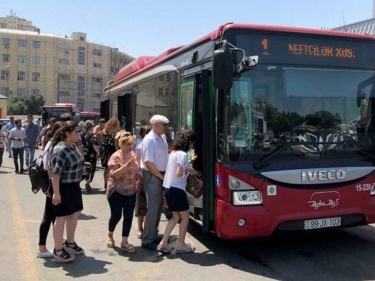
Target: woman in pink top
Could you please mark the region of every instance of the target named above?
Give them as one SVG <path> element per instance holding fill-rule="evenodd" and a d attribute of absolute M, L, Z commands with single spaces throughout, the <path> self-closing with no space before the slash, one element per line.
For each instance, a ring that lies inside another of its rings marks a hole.
<path fill-rule="evenodd" d="M 139 166 L 136 160 L 136 155 L 133 151 L 135 136 L 128 132 L 120 131 L 115 135 L 115 141 L 119 149 L 110 156 L 108 163 L 108 167 L 110 171 L 110 175 L 107 184 L 107 190 L 106 192 L 111 212 L 111 216 L 109 220 L 107 239 L 107 247 L 113 248 L 115 244 L 113 237 L 113 233 L 123 214 L 122 237 L 121 248 L 128 252 L 135 252 L 135 247 L 128 242 L 128 238 L 132 223 L 136 197 L 136 181 L 139 180 Z"/>

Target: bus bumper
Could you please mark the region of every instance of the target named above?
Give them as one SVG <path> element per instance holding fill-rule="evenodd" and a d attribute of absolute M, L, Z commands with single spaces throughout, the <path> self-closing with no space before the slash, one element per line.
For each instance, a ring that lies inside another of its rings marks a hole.
<path fill-rule="evenodd" d="M 221 238 L 226 239 L 241 239 L 246 238 L 268 236 L 272 234 L 273 230 L 271 227 L 271 218 L 264 206 L 234 206 L 230 203 L 219 199 L 217 199 L 215 203 L 216 207 L 215 219 L 214 220 L 216 234 Z"/>

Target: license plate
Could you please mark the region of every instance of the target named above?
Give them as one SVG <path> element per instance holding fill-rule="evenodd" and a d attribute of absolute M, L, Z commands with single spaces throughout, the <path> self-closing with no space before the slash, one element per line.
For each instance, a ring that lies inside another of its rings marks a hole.
<path fill-rule="evenodd" d="M 305 220 L 304 223 L 304 228 L 305 230 L 310 229 L 315 229 L 331 227 L 336 227 L 341 225 L 341 217 L 335 217 L 333 218 L 329 218 L 310 220 Z"/>

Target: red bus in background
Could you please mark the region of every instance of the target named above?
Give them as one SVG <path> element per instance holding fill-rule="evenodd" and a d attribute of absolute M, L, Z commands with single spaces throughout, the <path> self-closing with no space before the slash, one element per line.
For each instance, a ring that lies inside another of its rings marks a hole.
<path fill-rule="evenodd" d="M 100 117 L 100 113 L 96 112 L 82 111 L 84 112 L 80 112 L 80 120 L 83 121 L 90 120 L 94 122 L 96 124 L 100 123 L 99 122 Z"/>
<path fill-rule="evenodd" d="M 49 119 L 53 117 L 59 120 L 61 115 L 64 114 L 68 114 L 73 117 L 71 118 L 78 123 L 80 120 L 80 113 L 79 109 L 76 104 L 70 103 L 54 103 L 56 104 L 46 105 L 48 106 L 43 106 L 41 114 L 42 118 L 42 123 L 44 127 L 47 124 Z"/>
<path fill-rule="evenodd" d="M 146 125 L 154 114 L 162 114 L 168 117 L 167 139 L 172 144 L 175 134 L 183 129 L 193 129 L 198 137 L 195 143 L 195 150 L 199 160 L 192 165 L 203 175 L 204 195 L 198 199 L 189 197 L 191 219 L 202 225 L 203 232 L 215 232 L 220 238 L 233 239 L 268 236 L 277 231 L 311 231 L 370 224 L 375 222 L 375 120 L 372 121 L 375 112 L 375 37 L 334 31 L 231 23 L 223 25 L 211 33 L 185 46 L 173 48 L 155 57 L 140 57 L 119 71 L 113 82 L 105 88 L 101 111 L 120 118 L 127 131 L 135 131 L 138 126 Z"/>

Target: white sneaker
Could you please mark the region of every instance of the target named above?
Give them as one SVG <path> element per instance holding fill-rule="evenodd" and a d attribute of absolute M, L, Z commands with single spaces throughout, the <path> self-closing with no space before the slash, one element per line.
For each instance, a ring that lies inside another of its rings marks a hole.
<path fill-rule="evenodd" d="M 37 255 L 38 258 L 53 258 L 54 256 L 52 251 L 48 250 L 44 252 L 38 252 Z"/>

